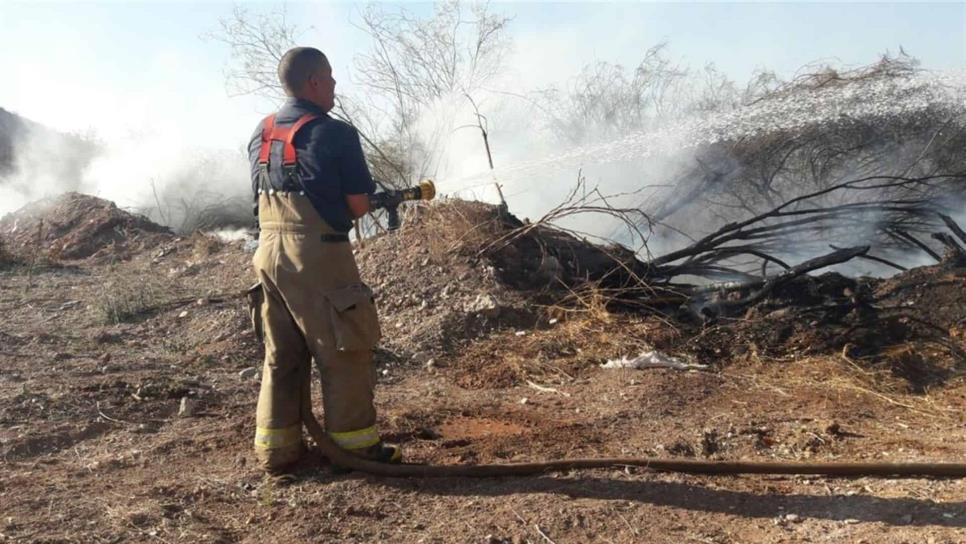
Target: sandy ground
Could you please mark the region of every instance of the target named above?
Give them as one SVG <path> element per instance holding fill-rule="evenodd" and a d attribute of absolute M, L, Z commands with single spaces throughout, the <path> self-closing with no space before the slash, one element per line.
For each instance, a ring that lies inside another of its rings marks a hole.
<path fill-rule="evenodd" d="M 156 251 L 124 264 L 16 267 L 0 272 L 0 516 L 0 542 L 687 542 L 704 543 L 781 542 L 966 543 L 966 482 L 953 480 L 796 477 L 700 477 L 621 468 L 527 478 L 412 480 L 333 474 L 322 460 L 311 456 L 289 478 L 268 478 L 257 470 L 250 452 L 258 381 L 248 369 L 261 361 L 240 299 L 201 299 L 201 295 L 244 288 L 249 257 L 236 246 L 209 247 L 197 240 L 184 240 L 173 258 L 159 261 Z M 591 326 L 578 317 L 535 330 L 496 329 L 431 364 L 381 353 L 378 400 L 382 433 L 403 446 L 409 460 L 438 463 L 524 461 L 572 456 L 643 455 L 730 459 L 962 461 L 966 456 L 966 384 L 955 378 L 916 394 L 903 388 L 900 379 L 871 371 L 836 353 L 772 359 L 749 353 L 707 372 L 608 370 L 574 362 L 606 335 L 612 345 L 646 339 L 650 324 L 623 317 Z M 109 323 L 104 295 L 128 290 L 177 302 L 119 324 Z M 508 352 L 523 339 L 534 352 L 521 360 Z M 529 380 L 501 379 L 500 364 Z M 177 415 L 184 398 L 193 410 L 189 417 Z"/>
<path fill-rule="evenodd" d="M 0 264 L 0 542 L 453 542 L 500 543 L 630 542 L 709 543 L 776 542 L 966 543 L 966 484 L 963 480 L 796 477 L 709 477 L 662 473 L 625 467 L 522 478 L 411 480 L 336 473 L 313 452 L 287 477 L 266 477 L 255 465 L 251 450 L 262 348 L 252 334 L 241 293 L 250 283 L 250 256 L 239 242 L 225 243 L 200 233 L 180 238 L 97 199 L 70 194 L 45 216 L 11 215 L 0 225 L 17 262 Z M 401 444 L 409 461 L 429 463 L 494 463 L 594 456 L 645 456 L 727 460 L 864 461 L 963 461 L 966 457 L 966 382 L 956 370 L 965 349 L 966 270 L 946 267 L 922 268 L 880 283 L 830 276 L 789 286 L 742 315 L 705 325 L 611 311 L 588 291 L 561 305 L 538 281 L 543 260 L 538 242 L 511 247 L 487 262 L 477 251 L 493 234 L 477 228 L 488 211 L 479 205 L 444 205 L 395 235 L 372 240 L 356 253 L 365 279 L 377 292 L 385 338 L 377 352 L 379 424 L 385 439 Z M 603 369 L 602 362 L 650 347 L 709 367 L 702 371 Z"/>

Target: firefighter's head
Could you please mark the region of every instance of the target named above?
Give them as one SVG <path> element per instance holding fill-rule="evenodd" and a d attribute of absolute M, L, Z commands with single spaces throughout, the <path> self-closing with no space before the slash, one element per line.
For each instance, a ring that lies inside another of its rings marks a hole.
<path fill-rule="evenodd" d="M 332 77 L 332 69 L 325 55 L 318 49 L 307 47 L 296 47 L 286 52 L 280 61 L 278 68 L 279 80 L 288 96 L 307 100 L 317 105 L 328 113 L 334 106 L 336 80 Z"/>

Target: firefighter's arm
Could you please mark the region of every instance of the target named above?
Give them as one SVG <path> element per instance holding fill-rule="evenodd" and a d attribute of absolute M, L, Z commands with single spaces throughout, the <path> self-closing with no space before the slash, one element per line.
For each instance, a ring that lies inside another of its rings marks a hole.
<path fill-rule="evenodd" d="M 352 218 L 355 219 L 361 217 L 370 211 L 370 196 L 367 194 L 347 194 L 345 197 L 346 204 Z"/>
<path fill-rule="evenodd" d="M 353 127 L 346 125 L 348 131 L 344 136 L 344 144 L 339 162 L 339 169 L 342 182 L 341 187 L 349 214 L 353 220 L 361 217 L 370 211 L 369 195 L 376 189 L 369 170 L 357 131 Z"/>

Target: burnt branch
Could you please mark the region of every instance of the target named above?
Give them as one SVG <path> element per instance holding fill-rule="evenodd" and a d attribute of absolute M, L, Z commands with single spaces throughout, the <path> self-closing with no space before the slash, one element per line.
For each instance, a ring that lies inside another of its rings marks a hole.
<path fill-rule="evenodd" d="M 961 242 L 966 243 L 966 232 L 958 225 L 956 221 L 949 216 L 945 214 L 939 214 L 939 216 L 948 228 L 958 237 Z"/>

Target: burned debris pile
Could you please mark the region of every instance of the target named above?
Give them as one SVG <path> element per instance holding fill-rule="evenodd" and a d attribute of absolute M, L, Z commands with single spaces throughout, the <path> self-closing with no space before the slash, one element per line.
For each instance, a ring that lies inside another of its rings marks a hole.
<path fill-rule="evenodd" d="M 966 270 L 953 261 L 903 272 L 887 280 L 823 271 L 830 266 L 874 255 L 868 246 L 834 249 L 803 262 L 788 263 L 753 249 L 747 242 L 767 233 L 808 225 L 810 216 L 826 214 L 803 207 L 796 213 L 775 212 L 742 224 L 734 224 L 668 257 L 644 260 L 625 247 L 599 245 L 546 223 L 525 223 L 495 206 L 475 202 L 445 201 L 421 207 L 396 234 L 366 241 L 358 253 L 362 273 L 378 294 L 389 350 L 427 362 L 496 331 L 517 331 L 545 327 L 561 308 L 580 306 L 594 296 L 610 311 L 637 319 L 652 316 L 677 329 L 676 340 L 660 346 L 701 363 L 718 364 L 750 353 L 775 358 L 836 354 L 866 365 L 886 365 L 918 388 L 942 382 L 960 370 L 966 358 L 961 315 L 966 311 Z M 723 276 L 729 271 L 726 257 L 748 252 L 769 265 L 731 276 L 737 281 L 715 283 L 696 281 L 699 270 Z M 915 356 L 910 345 L 930 356 Z"/>
<path fill-rule="evenodd" d="M 138 252 L 155 246 L 174 237 L 169 229 L 157 224 L 142 216 L 133 214 L 120 209 L 112 202 L 92 196 L 72 192 L 34 202 L 0 219 L 0 234 L 7 250 L 14 255 L 41 254 L 49 259 L 62 260 L 90 259 L 96 261 L 114 261 L 127 259 Z"/>

